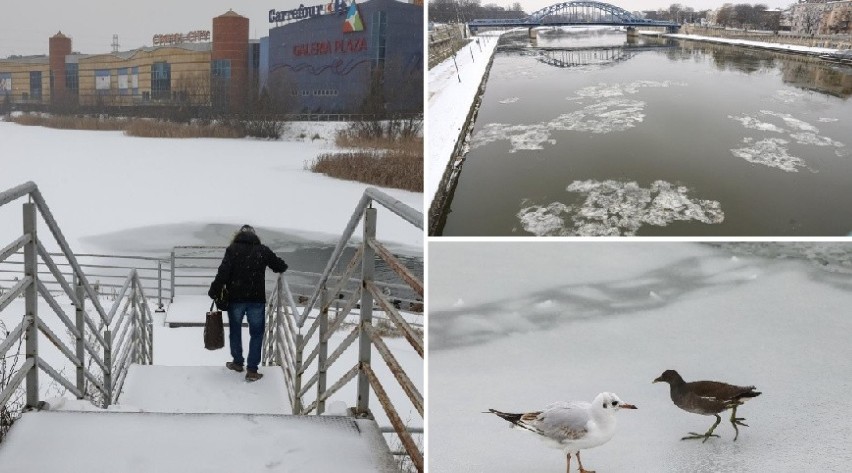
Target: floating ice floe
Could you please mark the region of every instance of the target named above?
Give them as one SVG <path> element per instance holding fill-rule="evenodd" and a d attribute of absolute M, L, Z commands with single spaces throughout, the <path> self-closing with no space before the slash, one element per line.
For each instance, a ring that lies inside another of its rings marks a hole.
<path fill-rule="evenodd" d="M 672 81 L 660 81 L 639 80 L 625 84 L 614 84 L 600 83 L 596 85 L 582 88 L 576 91 L 577 96 L 573 97 L 567 97 L 567 100 L 575 100 L 583 98 L 603 98 L 618 97 L 630 94 L 636 94 L 642 88 L 666 88 L 672 86 L 685 86 L 687 83 Z"/>
<path fill-rule="evenodd" d="M 539 236 L 605 236 L 634 235 L 643 225 L 665 226 L 674 221 L 695 221 L 708 224 L 718 224 L 724 220 L 724 214 L 718 201 L 688 198 L 689 189 L 684 186 L 677 186 L 665 181 L 656 181 L 648 188 L 642 188 L 635 182 L 626 182 L 610 180 L 602 181 L 587 180 L 574 182 L 567 187 L 566 191 L 586 194 L 585 200 L 579 204 L 570 206 L 557 201 L 546 205 L 531 204 L 527 201 L 522 202 L 522 207 L 517 216 L 526 231 Z"/>
<path fill-rule="evenodd" d="M 809 132 L 803 132 L 799 133 L 795 133 L 790 135 L 797 143 L 806 145 L 825 146 L 844 147 L 843 143 L 834 140 L 828 137 L 822 136 Z"/>
<path fill-rule="evenodd" d="M 747 115 L 728 117 L 740 122 L 745 128 L 750 129 L 780 133 L 789 133 L 789 138 L 801 145 L 824 146 L 832 146 L 838 149 L 834 152 L 839 158 L 846 154 L 839 149 L 846 146 L 842 143 L 825 136 L 819 135 L 819 129 L 806 121 L 795 118 L 790 114 L 765 110 L 760 110 L 762 115 L 781 119 L 792 131 L 786 130 L 771 123 L 764 122 L 755 117 Z M 753 138 L 747 137 L 742 141 L 750 146 L 731 150 L 733 155 L 753 163 L 775 168 L 790 172 L 797 172 L 799 167 L 807 167 L 805 161 L 788 153 L 787 145 L 789 140 L 774 138 L 765 139 L 755 142 Z"/>
<path fill-rule="evenodd" d="M 475 148 L 501 140 L 509 140 L 512 146 L 511 151 L 543 149 L 544 143 L 557 144 L 552 134 L 557 131 L 577 131 L 601 134 L 628 129 L 643 121 L 645 102 L 627 99 L 611 99 L 589 105 L 579 110 L 561 115 L 551 121 L 527 125 L 512 125 L 497 123 L 489 123 L 473 134 L 471 147 Z"/>
<path fill-rule="evenodd" d="M 499 101 L 500 104 L 508 104 L 515 103 L 519 101 L 519 98 L 517 97 L 510 97 L 512 98 L 508 98 L 500 100 Z"/>
<path fill-rule="evenodd" d="M 775 94 L 774 98 L 779 101 L 788 104 L 793 103 L 805 96 L 803 93 L 791 90 L 778 90 Z"/>
<path fill-rule="evenodd" d="M 787 125 L 789 127 L 797 130 L 818 133 L 820 132 L 816 127 L 804 121 L 797 119 L 789 114 L 765 110 L 761 110 L 762 114 L 781 118 Z"/>
<path fill-rule="evenodd" d="M 756 118 L 747 115 L 739 116 L 732 116 L 730 115 L 727 117 L 740 122 L 745 128 L 750 129 L 780 133 L 784 133 L 787 131 L 771 123 L 761 121 Z"/>
<path fill-rule="evenodd" d="M 779 169 L 789 172 L 798 172 L 799 167 L 806 168 L 807 166 L 803 160 L 797 157 L 789 155 L 786 145 L 790 142 L 786 140 L 778 138 L 769 138 L 755 142 L 750 138 L 745 138 L 743 142 L 752 146 L 731 150 L 733 155 L 749 162 Z"/>

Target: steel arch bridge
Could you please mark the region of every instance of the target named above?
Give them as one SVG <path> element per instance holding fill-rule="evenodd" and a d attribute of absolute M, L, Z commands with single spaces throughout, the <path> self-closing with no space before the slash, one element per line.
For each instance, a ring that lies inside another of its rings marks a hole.
<path fill-rule="evenodd" d="M 541 26 L 565 26 L 598 25 L 638 27 L 664 27 L 671 31 L 677 31 L 680 26 L 674 22 L 654 20 L 640 18 L 621 8 L 610 4 L 592 1 L 571 1 L 552 5 L 537 11 L 525 18 L 511 19 L 476 19 L 468 23 L 469 28 L 475 32 L 478 28 L 491 27 L 526 27 L 531 28 Z"/>

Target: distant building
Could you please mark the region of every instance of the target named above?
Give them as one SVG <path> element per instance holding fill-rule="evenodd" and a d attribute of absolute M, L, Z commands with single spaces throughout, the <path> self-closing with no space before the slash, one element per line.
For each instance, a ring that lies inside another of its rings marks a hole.
<path fill-rule="evenodd" d="M 321 0 L 322 4 L 285 11 L 270 10 L 270 36 L 255 40 L 249 39 L 249 20 L 232 10 L 212 19 L 212 30 L 153 35 L 152 46 L 121 52 L 82 54 L 72 52 L 72 38 L 61 32 L 49 38 L 49 55 L 0 59 L 0 101 L 37 106 L 56 105 L 99 107 L 178 105 L 208 106 L 225 111 L 235 111 L 263 101 L 268 110 L 286 113 L 300 112 L 361 113 L 365 107 L 372 107 L 371 113 L 423 111 L 423 6 L 391 0 L 369 0 L 359 4 L 354 0 Z"/>
<path fill-rule="evenodd" d="M 834 1 L 812 0 L 805 3 L 794 4 L 790 8 L 790 15 L 791 31 L 798 34 L 813 35 L 848 34 L 852 33 L 852 1 Z"/>

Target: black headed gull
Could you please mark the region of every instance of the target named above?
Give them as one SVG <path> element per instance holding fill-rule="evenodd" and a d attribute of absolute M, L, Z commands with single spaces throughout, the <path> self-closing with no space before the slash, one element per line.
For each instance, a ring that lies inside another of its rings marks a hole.
<path fill-rule="evenodd" d="M 519 427 L 537 434 L 552 447 L 566 451 L 567 471 L 570 472 L 571 453 L 576 455 L 581 473 L 594 473 L 583 468 L 580 456 L 580 450 L 596 447 L 609 441 L 615 433 L 616 423 L 615 413 L 622 409 L 637 409 L 636 406 L 624 403 L 613 393 L 604 392 L 597 395 L 592 403 L 577 401 L 552 403 L 541 411 L 514 414 L 501 412 L 490 408 L 490 412 Z"/>
<path fill-rule="evenodd" d="M 749 427 L 743 423 L 745 419 L 736 417 L 736 411 L 738 406 L 743 404 L 748 399 L 758 396 L 762 393 L 755 391 L 755 386 L 737 386 L 715 381 L 707 381 L 685 382 L 676 370 L 666 370 L 663 374 L 652 382 L 667 382 L 670 386 L 670 396 L 676 406 L 688 412 L 704 415 L 712 415 L 716 416 L 716 421 L 706 433 L 702 434 L 691 432 L 689 436 L 684 437 L 680 440 L 704 438 L 703 443 L 711 436 L 720 437 L 712 433 L 722 420 L 718 413 L 732 408 L 730 421 L 736 432 L 734 442 L 738 436 L 738 425 Z"/>

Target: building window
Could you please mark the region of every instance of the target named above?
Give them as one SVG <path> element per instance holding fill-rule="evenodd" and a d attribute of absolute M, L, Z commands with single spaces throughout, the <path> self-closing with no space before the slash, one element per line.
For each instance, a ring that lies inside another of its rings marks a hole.
<path fill-rule="evenodd" d="M 12 91 L 12 80 L 11 73 L 6 73 L 0 72 L 0 96 L 11 95 Z"/>
<path fill-rule="evenodd" d="M 211 64 L 211 73 L 214 80 L 219 79 L 231 79 L 231 61 L 228 59 L 220 59 L 218 60 L 213 60 Z"/>
<path fill-rule="evenodd" d="M 211 62 L 212 99 L 214 107 L 221 110 L 227 109 L 229 102 L 229 97 L 231 73 L 231 61 L 228 59 L 218 59 Z"/>
<path fill-rule="evenodd" d="M 151 100 L 169 100 L 171 97 L 171 81 L 170 64 L 163 62 L 155 63 L 151 66 Z"/>
<path fill-rule="evenodd" d="M 65 83 L 66 89 L 69 93 L 78 94 L 79 92 L 79 65 L 75 63 L 66 63 L 65 76 Z"/>
<path fill-rule="evenodd" d="M 99 69 L 95 71 L 95 90 L 97 95 L 107 95 L 110 93 L 111 85 L 111 74 L 109 69 Z"/>
<path fill-rule="evenodd" d="M 386 12 L 382 11 L 377 11 L 373 13 L 372 24 L 372 44 L 375 45 L 375 54 L 373 58 L 373 68 L 383 69 L 386 55 L 386 41 L 387 19 Z"/>
<path fill-rule="evenodd" d="M 41 71 L 30 71 L 30 89 L 29 98 L 33 100 L 41 100 L 42 96 L 42 75 Z"/>

